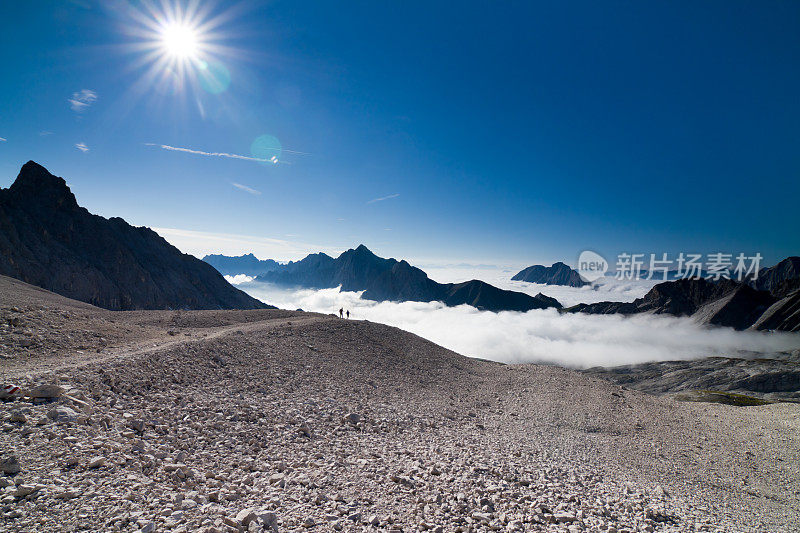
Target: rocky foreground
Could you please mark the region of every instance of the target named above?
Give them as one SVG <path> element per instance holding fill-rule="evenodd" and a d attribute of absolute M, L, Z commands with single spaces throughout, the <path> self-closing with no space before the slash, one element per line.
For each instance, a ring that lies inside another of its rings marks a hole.
<path fill-rule="evenodd" d="M 749 408 L 678 402 L 633 391 L 594 377 L 554 367 L 508 366 L 465 358 L 401 330 L 373 323 L 342 320 L 317 314 L 280 311 L 114 312 L 99 310 L 0 276 L 0 361 L 3 385 L 14 383 L 0 409 L 0 530 L 20 532 L 71 531 L 608 531 L 790 531 L 799 529 L 800 487 L 800 405 L 782 403 Z"/>

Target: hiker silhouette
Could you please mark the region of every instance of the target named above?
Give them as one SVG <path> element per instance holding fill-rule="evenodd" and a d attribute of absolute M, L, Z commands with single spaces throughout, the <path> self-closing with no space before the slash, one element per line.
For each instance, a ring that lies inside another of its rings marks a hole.
<path fill-rule="evenodd" d="M 347 319 L 349 319 L 350 313 L 350 312 L 348 309 L 346 312 Z"/>
<path fill-rule="evenodd" d="M 343 308 L 340 308 L 339 312 L 340 318 L 344 318 L 343 315 L 343 310 L 344 312 Z"/>

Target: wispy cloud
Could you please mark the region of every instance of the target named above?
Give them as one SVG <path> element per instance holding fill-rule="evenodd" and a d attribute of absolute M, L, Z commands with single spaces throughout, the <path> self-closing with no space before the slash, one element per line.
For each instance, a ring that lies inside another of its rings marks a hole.
<path fill-rule="evenodd" d="M 0 137 L 0 142 L 7 142 L 7 139 L 2 137 Z"/>
<path fill-rule="evenodd" d="M 84 143 L 82 142 L 74 145 L 77 149 L 85 153 L 89 151 L 89 147 Z"/>
<path fill-rule="evenodd" d="M 261 192 L 245 185 L 233 182 L 232 181 L 232 185 L 237 188 L 250 194 L 257 195 L 261 195 Z"/>
<path fill-rule="evenodd" d="M 383 201 L 399 197 L 400 195 L 399 193 L 395 193 L 386 196 L 372 199 L 366 202 L 366 204 L 371 204 L 377 202 Z"/>
<path fill-rule="evenodd" d="M 241 160 L 275 164 L 279 163 L 284 164 L 291 164 L 275 157 L 269 158 L 260 158 L 224 152 L 211 152 L 162 144 L 152 143 L 144 143 L 145 146 L 156 147 L 166 150 L 193 154 L 211 157 L 218 157 L 236 159 Z M 281 153 L 287 153 L 301 155 L 310 155 L 309 153 L 285 149 L 280 149 Z"/>
<path fill-rule="evenodd" d="M 83 90 L 73 93 L 72 97 L 68 99 L 72 110 L 79 113 L 83 111 L 97 100 L 97 94 L 94 90 L 84 89 Z"/>
<path fill-rule="evenodd" d="M 52 135 L 53 133 L 52 131 L 44 130 L 43 130 L 39 132 L 39 135 L 43 137 L 46 136 Z"/>

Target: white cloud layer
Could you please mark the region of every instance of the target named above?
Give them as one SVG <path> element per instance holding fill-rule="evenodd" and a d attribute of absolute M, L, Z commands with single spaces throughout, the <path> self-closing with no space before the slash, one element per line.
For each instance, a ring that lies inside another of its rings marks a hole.
<path fill-rule="evenodd" d="M 76 143 L 74 146 L 79 150 L 82 152 L 86 153 L 87 152 L 90 150 L 88 146 L 84 143 L 83 142 L 79 143 Z"/>
<path fill-rule="evenodd" d="M 525 313 L 513 312 L 481 312 L 469 306 L 445 307 L 438 303 L 407 302 L 403 303 L 373 302 L 360 299 L 359 293 L 341 292 L 337 289 L 313 290 L 288 290 L 258 282 L 248 282 L 236 276 L 239 287 L 255 297 L 282 308 L 334 313 L 341 307 L 351 310 L 351 317 L 393 325 L 421 336 L 464 355 L 511 363 L 545 363 L 577 368 L 620 365 L 662 360 L 690 359 L 711 356 L 746 356 L 756 354 L 770 354 L 800 349 L 800 335 L 784 333 L 739 332 L 729 328 L 713 328 L 700 325 L 687 318 L 647 315 L 640 316 L 561 314 L 554 310 L 536 310 Z M 612 287 L 598 290 L 607 299 L 625 294 Z"/>
<path fill-rule="evenodd" d="M 234 285 L 238 285 L 240 284 L 252 282 L 255 278 L 244 274 L 239 274 L 232 276 L 228 275 L 224 275 L 224 278 L 230 283 Z"/>

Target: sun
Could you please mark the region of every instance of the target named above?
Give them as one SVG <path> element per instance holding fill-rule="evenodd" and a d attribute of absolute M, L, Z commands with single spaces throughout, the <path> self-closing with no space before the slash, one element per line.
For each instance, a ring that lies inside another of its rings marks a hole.
<path fill-rule="evenodd" d="M 201 106 L 197 91 L 203 91 L 216 95 L 226 92 L 231 82 L 231 76 L 226 64 L 237 57 L 239 52 L 236 48 L 224 43 L 230 34 L 225 30 L 226 25 L 238 15 L 228 9 L 216 9 L 216 0 L 142 0 L 135 2 L 137 6 L 126 10 L 125 15 L 129 18 L 123 29 L 133 39 L 128 49 L 137 54 L 133 67 L 141 70 L 141 76 L 134 89 L 141 95 L 153 90 L 165 95 L 183 94 Z"/>
<path fill-rule="evenodd" d="M 163 27 L 161 31 L 161 45 L 166 53 L 170 56 L 176 59 L 190 59 L 197 56 L 199 49 L 199 42 L 198 31 L 194 28 L 186 24 L 173 23 Z"/>

